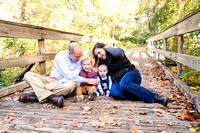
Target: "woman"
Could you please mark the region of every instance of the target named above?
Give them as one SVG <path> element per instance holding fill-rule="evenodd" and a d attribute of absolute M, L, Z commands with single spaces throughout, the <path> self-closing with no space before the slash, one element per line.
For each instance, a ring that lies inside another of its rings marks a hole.
<path fill-rule="evenodd" d="M 141 86 L 140 87 L 141 80 L 141 76 L 139 72 L 135 67 L 134 65 L 130 63 L 124 52 L 121 48 L 110 48 L 105 45 L 106 44 L 101 43 L 97 43 L 94 47 L 93 49 L 93 53 L 95 60 L 95 65 L 98 66 L 102 64 L 103 64 L 107 65 L 108 69 L 108 73 L 112 78 L 113 83 L 110 92 L 111 96 L 116 99 L 123 99 L 138 100 L 142 100 L 145 102 L 150 103 L 157 102 L 162 104 L 166 107 L 168 103 L 168 99 Z"/>

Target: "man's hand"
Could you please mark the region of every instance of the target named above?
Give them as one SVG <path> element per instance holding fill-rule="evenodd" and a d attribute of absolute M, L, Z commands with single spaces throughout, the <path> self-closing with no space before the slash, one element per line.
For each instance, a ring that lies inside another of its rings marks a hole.
<path fill-rule="evenodd" d="M 44 89 L 48 90 L 52 90 L 56 88 L 58 85 L 58 83 L 56 82 L 52 82 L 54 83 L 49 83 L 44 85 Z"/>
<path fill-rule="evenodd" d="M 90 79 L 84 78 L 84 81 L 82 81 L 91 85 L 98 85 L 99 83 L 98 79 Z"/>

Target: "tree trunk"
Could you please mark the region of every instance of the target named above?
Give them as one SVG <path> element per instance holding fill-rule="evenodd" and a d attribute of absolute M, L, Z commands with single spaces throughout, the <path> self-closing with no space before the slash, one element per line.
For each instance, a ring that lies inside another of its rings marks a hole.
<path fill-rule="evenodd" d="M 25 8 L 27 4 L 27 0 L 23 0 L 22 3 L 21 9 L 20 22 L 24 22 L 26 20 L 25 17 Z"/>

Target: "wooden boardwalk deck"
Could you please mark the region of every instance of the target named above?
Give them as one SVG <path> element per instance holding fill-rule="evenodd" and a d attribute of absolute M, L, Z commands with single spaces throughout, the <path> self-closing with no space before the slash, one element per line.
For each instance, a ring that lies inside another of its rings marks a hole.
<path fill-rule="evenodd" d="M 146 133 L 189 133 L 192 129 L 196 128 L 195 124 L 198 123 L 194 118 L 195 110 L 192 110 L 192 105 L 188 104 L 184 96 L 177 90 L 176 86 L 170 83 L 168 77 L 156 65 L 153 60 L 149 58 L 145 52 L 136 52 L 134 53 L 127 53 L 127 55 L 140 71 L 143 80 L 141 85 L 143 86 L 164 95 L 170 97 L 170 102 L 168 107 L 166 108 L 157 103 L 145 103 L 141 101 L 120 100 L 116 100 L 111 97 L 107 98 L 103 96 L 98 97 L 95 101 L 85 101 L 78 103 L 72 103 L 72 96 L 70 96 L 65 98 L 65 107 L 61 108 L 58 108 L 49 103 L 40 104 L 38 103 L 31 103 L 25 104 L 17 101 L 18 97 L 22 92 L 16 92 L 15 94 L 5 97 L 0 100 L 0 132 L 19 133 L 44 133 L 46 132 L 61 133 L 99 132 L 109 132 L 130 133 L 128 132 L 137 133 L 143 132 Z M 28 88 L 23 91 L 26 92 L 31 92 L 32 88 Z M 197 114 L 195 119 L 199 119 Z"/>

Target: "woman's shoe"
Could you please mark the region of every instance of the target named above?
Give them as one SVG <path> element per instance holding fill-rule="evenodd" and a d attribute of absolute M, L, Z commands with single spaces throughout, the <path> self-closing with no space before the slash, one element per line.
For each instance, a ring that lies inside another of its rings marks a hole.
<path fill-rule="evenodd" d="M 167 97 L 165 97 L 161 95 L 158 95 L 157 92 L 154 100 L 156 103 L 160 103 L 166 107 L 168 104 L 169 98 Z"/>

